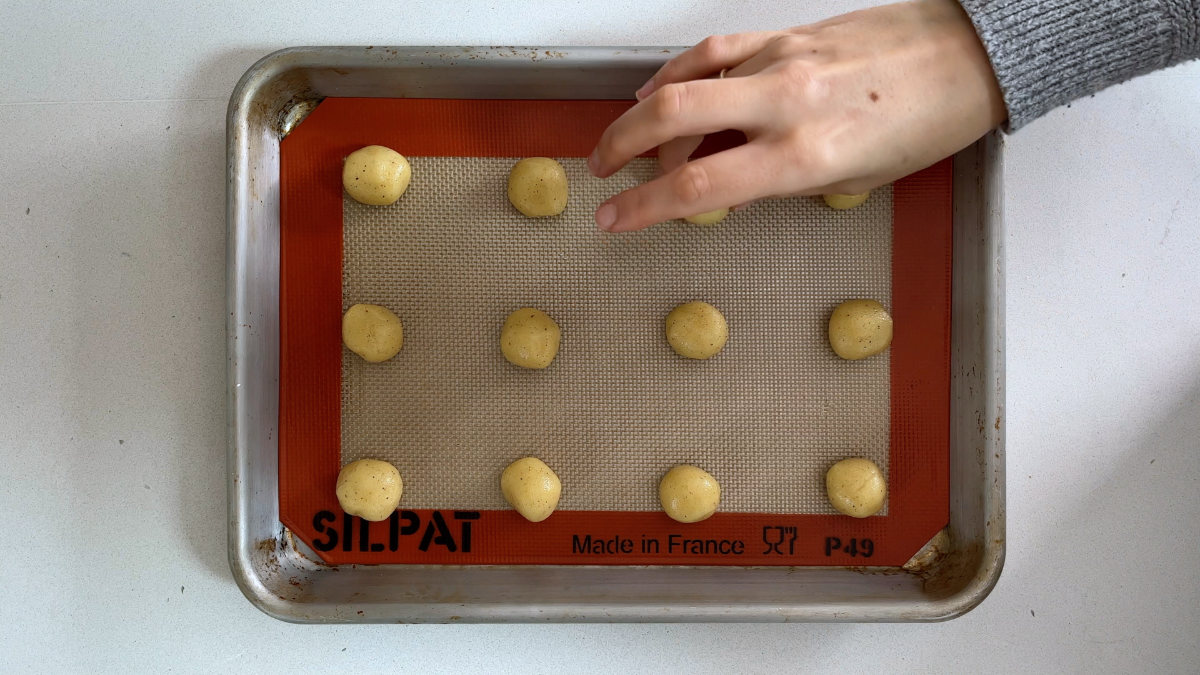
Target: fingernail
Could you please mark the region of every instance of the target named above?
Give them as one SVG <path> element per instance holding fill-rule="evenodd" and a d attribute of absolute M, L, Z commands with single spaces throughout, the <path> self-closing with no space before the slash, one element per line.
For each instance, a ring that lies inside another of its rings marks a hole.
<path fill-rule="evenodd" d="M 597 150 L 594 149 L 588 157 L 586 162 L 590 172 L 594 175 L 598 176 L 598 166 L 599 162 L 597 154 Z"/>
<path fill-rule="evenodd" d="M 640 101 L 651 93 L 653 86 L 653 78 L 640 87 L 635 93 L 635 98 Z"/>
<path fill-rule="evenodd" d="M 607 203 L 600 206 L 597 210 L 595 216 L 595 220 L 598 227 L 604 231 L 610 231 L 615 224 L 617 219 L 617 208 L 612 203 Z"/>

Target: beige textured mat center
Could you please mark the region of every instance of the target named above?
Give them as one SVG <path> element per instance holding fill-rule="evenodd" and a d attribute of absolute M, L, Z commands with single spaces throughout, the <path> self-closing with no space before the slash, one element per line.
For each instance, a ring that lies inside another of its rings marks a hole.
<path fill-rule="evenodd" d="M 825 322 L 835 304 L 852 297 L 891 300 L 891 188 L 877 189 L 863 207 L 835 212 L 817 200 L 802 198 L 760 203 L 710 228 L 671 222 L 640 233 L 610 236 L 594 229 L 591 212 L 604 198 L 653 176 L 656 161 L 640 158 L 610 180 L 592 179 L 582 159 L 563 159 L 572 190 L 566 214 L 548 219 L 526 219 L 507 202 L 504 185 L 515 158 L 412 157 L 414 180 L 400 201 L 389 207 L 364 206 L 344 197 L 343 309 L 361 301 L 389 306 L 405 323 L 405 346 L 396 358 L 372 365 L 343 350 L 341 421 L 342 462 L 369 457 L 391 461 L 405 478 L 405 508 L 505 509 L 498 483 L 500 472 L 513 459 L 532 454 L 546 461 L 563 480 L 562 510 L 658 511 L 655 484 L 674 463 L 697 463 L 723 484 L 722 512 L 833 513 L 824 495 L 823 469 L 846 456 L 866 456 L 888 471 L 889 354 L 855 362 L 840 361 L 828 347 Z M 507 364 L 498 348 L 499 330 L 509 311 L 528 305 L 547 311 L 562 327 L 562 345 L 554 364 L 540 372 Z M 707 362 L 677 357 L 663 338 L 663 318 L 676 304 L 697 299 L 715 304 L 729 320 L 730 338 L 723 352 Z"/>

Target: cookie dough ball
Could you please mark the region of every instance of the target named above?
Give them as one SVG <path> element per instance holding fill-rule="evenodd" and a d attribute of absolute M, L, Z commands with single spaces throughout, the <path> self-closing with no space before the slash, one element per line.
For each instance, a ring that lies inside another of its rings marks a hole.
<path fill-rule="evenodd" d="M 665 322 L 665 331 L 667 340 L 676 353 L 684 357 L 696 359 L 708 359 L 722 350 L 729 336 L 727 322 L 719 310 L 712 305 L 701 301 L 693 301 L 675 307 L 667 316 Z"/>
<path fill-rule="evenodd" d="M 882 508 L 886 494 L 886 483 L 879 467 L 873 462 L 864 458 L 848 458 L 838 462 L 829 469 L 826 475 L 827 494 L 830 502 L 839 513 L 858 518 L 865 518 L 875 514 Z"/>
<path fill-rule="evenodd" d="M 343 169 L 343 184 L 346 191 L 352 198 L 361 203 L 371 205 L 389 205 L 398 200 L 408 187 L 411 179 L 411 166 L 407 158 L 392 149 L 377 145 L 370 145 L 355 151 L 346 158 Z"/>
<path fill-rule="evenodd" d="M 720 486 L 713 476 L 699 467 L 688 465 L 678 465 L 669 470 L 661 480 L 659 486 L 659 495 L 662 506 L 667 515 L 678 522 L 689 523 L 702 521 L 710 517 L 717 509 L 720 499 Z"/>
<path fill-rule="evenodd" d="M 844 359 L 851 360 L 861 359 L 883 352 L 891 343 L 893 332 L 893 319 L 878 301 L 865 299 L 843 301 L 833 312 L 829 321 L 828 333 L 831 346 L 837 355 Z"/>
<path fill-rule="evenodd" d="M 723 208 L 687 217 L 684 220 L 689 223 L 693 224 L 709 226 L 714 225 L 724 219 L 731 211 L 727 208 Z"/>
<path fill-rule="evenodd" d="M 557 475 L 542 460 L 532 457 L 526 457 L 513 462 L 501 474 L 501 490 L 507 502 L 519 513 L 531 522 L 540 522 L 548 518 L 555 509 L 561 494 L 561 482 Z"/>
<path fill-rule="evenodd" d="M 544 312 L 535 308 L 525 307 L 515 311 L 508 316 L 501 330 L 500 344 L 503 355 L 511 364 L 532 369 L 544 369 L 554 360 L 560 345 L 561 330 L 552 318 Z"/>
<path fill-rule="evenodd" d="M 823 195 L 823 199 L 828 206 L 836 210 L 845 210 L 854 208 L 864 203 L 870 195 L 870 191 L 858 194 L 827 194 Z"/>
<path fill-rule="evenodd" d="M 352 462 L 343 467 L 337 479 L 336 492 L 339 503 L 344 512 L 371 521 L 379 521 L 387 519 L 397 508 L 403 491 L 402 479 L 397 469 L 386 461 L 370 459 L 365 459 Z"/>
<path fill-rule="evenodd" d="M 554 159 L 543 157 L 533 157 L 520 160 L 511 169 L 508 182 L 508 200 L 523 214 L 530 217 L 542 217 L 559 215 L 566 209 L 568 193 L 567 177 L 564 168 Z"/>
<path fill-rule="evenodd" d="M 356 304 L 348 309 L 343 318 L 342 327 L 343 342 L 349 349 L 369 362 L 381 362 L 390 359 L 400 351 L 403 345 L 403 326 L 401 320 L 387 308 L 378 305 L 366 304 Z"/>

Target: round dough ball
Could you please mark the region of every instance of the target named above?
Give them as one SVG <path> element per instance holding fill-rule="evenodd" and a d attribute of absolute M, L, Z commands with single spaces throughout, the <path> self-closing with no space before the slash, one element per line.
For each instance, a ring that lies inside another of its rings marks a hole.
<path fill-rule="evenodd" d="M 865 518 L 875 514 L 882 508 L 886 495 L 886 484 L 882 472 L 876 464 L 866 458 L 848 458 L 838 462 L 829 469 L 826 475 L 827 494 L 830 502 L 839 513 L 858 518 Z"/>
<path fill-rule="evenodd" d="M 870 195 L 870 191 L 858 194 L 827 194 L 823 195 L 823 199 L 828 206 L 836 210 L 844 210 L 856 207 L 864 203 Z"/>
<path fill-rule="evenodd" d="M 665 322 L 665 331 L 667 340 L 676 353 L 684 357 L 696 359 L 708 359 L 722 350 L 728 338 L 729 333 L 727 322 L 719 310 L 712 305 L 701 301 L 693 301 L 675 307 L 667 316 Z"/>
<path fill-rule="evenodd" d="M 352 462 L 343 467 L 338 476 L 336 487 L 337 498 L 344 512 L 371 521 L 379 521 L 387 519 L 397 508 L 403 491 L 403 484 L 399 471 L 387 461 L 369 459 L 365 459 Z"/>
<path fill-rule="evenodd" d="M 403 345 L 403 326 L 401 320 L 387 308 L 371 304 L 356 304 L 348 309 L 343 318 L 342 325 L 342 335 L 344 344 L 352 351 L 368 362 L 381 362 L 390 359 L 400 351 Z"/>
<path fill-rule="evenodd" d="M 387 147 L 376 145 L 370 145 L 353 152 L 346 158 L 343 169 L 343 184 L 346 191 L 352 198 L 361 203 L 371 205 L 388 205 L 396 202 L 409 186 L 412 172 L 410 162 L 401 154 Z"/>
<path fill-rule="evenodd" d="M 567 177 L 564 168 L 554 159 L 543 157 L 532 157 L 520 160 L 511 169 L 508 181 L 508 200 L 523 214 L 530 217 L 542 217 L 560 215 L 567 206 L 568 190 Z"/>
<path fill-rule="evenodd" d="M 865 299 L 843 301 L 833 312 L 829 320 L 828 333 L 831 346 L 837 355 L 844 359 L 851 360 L 861 359 L 883 352 L 891 343 L 893 332 L 893 320 L 884 307 L 877 301 Z"/>
<path fill-rule="evenodd" d="M 515 311 L 508 316 L 501 330 L 500 344 L 503 355 L 512 364 L 526 368 L 543 369 L 550 365 L 557 353 L 560 344 L 561 330 L 552 318 L 544 312 L 535 308 L 525 307 Z"/>
<path fill-rule="evenodd" d="M 709 226 L 714 225 L 724 219 L 729 213 L 731 209 L 725 208 L 702 213 L 687 217 L 684 220 L 689 223 L 693 224 Z"/>
<path fill-rule="evenodd" d="M 501 475 L 501 490 L 507 502 L 519 513 L 531 522 L 541 522 L 550 516 L 557 506 L 561 493 L 561 482 L 557 475 L 544 462 L 534 457 L 525 457 L 510 464 Z"/>
<path fill-rule="evenodd" d="M 702 521 L 710 517 L 717 509 L 720 499 L 720 486 L 713 476 L 699 467 L 688 465 L 678 465 L 669 470 L 659 483 L 659 495 L 662 506 L 667 515 L 678 522 L 689 523 Z"/>

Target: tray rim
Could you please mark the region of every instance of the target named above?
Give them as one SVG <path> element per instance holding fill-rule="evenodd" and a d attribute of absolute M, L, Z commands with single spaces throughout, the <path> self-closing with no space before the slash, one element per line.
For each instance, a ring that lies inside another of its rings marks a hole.
<path fill-rule="evenodd" d="M 382 613 L 369 603 L 323 603 L 299 582 L 292 593 L 281 587 L 280 572 L 296 572 L 291 578 L 306 581 L 337 570 L 309 560 L 278 523 L 277 498 L 271 536 L 261 537 L 271 514 L 254 513 L 253 500 L 277 478 L 277 467 L 253 466 L 250 430 L 254 402 L 242 390 L 254 361 L 247 345 L 272 338 L 270 321 L 255 334 L 250 284 L 245 265 L 252 242 L 250 224 L 255 215 L 269 217 L 272 205 L 278 227 L 278 194 L 256 192 L 254 169 L 264 170 L 262 161 L 252 165 L 252 146 L 257 142 L 278 154 L 278 141 L 327 95 L 345 95 L 318 77 L 296 77 L 300 73 L 376 73 L 396 69 L 450 69 L 487 75 L 499 72 L 528 78 L 561 72 L 567 75 L 584 68 L 616 68 L 643 77 L 682 48 L 647 47 L 296 47 L 269 54 L 249 69 L 232 92 L 227 119 L 227 269 L 229 562 L 236 582 L 253 604 L 271 616 L 293 622 L 396 621 L 932 621 L 957 617 L 979 604 L 996 584 L 1004 559 L 1004 470 L 1003 227 L 1001 212 L 1002 137 L 995 131 L 962 154 L 971 154 L 982 172 L 977 188 L 987 269 L 982 272 L 989 302 L 981 319 L 985 358 L 978 375 L 988 386 L 981 394 L 987 420 L 995 416 L 995 426 L 983 424 L 977 458 L 988 480 L 980 497 L 987 520 L 982 541 L 969 557 L 956 562 L 953 550 L 937 564 L 912 573 L 898 573 L 897 568 L 656 568 L 638 568 L 638 575 L 665 582 L 674 578 L 665 574 L 700 569 L 711 579 L 748 570 L 780 570 L 835 584 L 846 583 L 840 575 L 896 580 L 881 587 L 922 586 L 928 596 L 930 580 L 956 578 L 954 592 L 914 602 L 880 602 L 878 598 L 851 598 L 843 602 L 783 603 L 742 602 L 665 604 L 650 602 L 610 604 L 591 602 L 536 604 L 511 600 L 475 605 L 442 601 L 388 603 Z M 455 578 L 467 568 L 408 565 L 405 570 L 425 570 Z M 576 570 L 605 570 L 596 577 L 605 580 L 622 567 L 569 566 Z M 347 573 L 378 577 L 379 567 L 351 566 Z M 602 95 L 593 98 L 627 97 L 630 88 L 622 86 Z M 278 351 L 277 316 L 273 334 Z M 539 570 L 562 569 L 543 565 Z"/>

